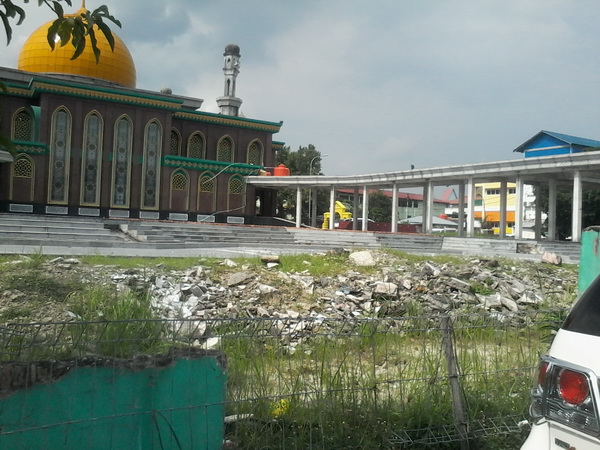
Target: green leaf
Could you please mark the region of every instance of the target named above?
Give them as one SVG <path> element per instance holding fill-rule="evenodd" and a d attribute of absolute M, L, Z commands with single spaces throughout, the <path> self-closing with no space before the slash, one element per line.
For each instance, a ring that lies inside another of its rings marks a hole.
<path fill-rule="evenodd" d="M 72 26 L 68 19 L 56 19 L 61 22 L 58 27 L 57 34 L 60 39 L 60 46 L 62 47 L 69 43 L 71 38 Z"/>
<path fill-rule="evenodd" d="M 81 55 L 85 49 L 86 45 L 86 41 L 84 37 L 73 33 L 71 39 L 72 43 L 75 48 L 74 54 L 72 55 L 71 60 L 75 59 Z"/>
<path fill-rule="evenodd" d="M 92 12 L 92 16 L 93 16 L 98 19 L 98 18 L 103 19 L 108 19 L 120 28 L 122 27 L 121 22 L 109 13 L 109 11 L 106 5 L 103 5 L 98 8 Z"/>
<path fill-rule="evenodd" d="M 47 41 L 52 50 L 54 50 L 56 42 L 56 38 L 59 25 L 59 19 L 58 19 L 53 22 L 53 24 L 49 27 L 47 35 Z"/>
<path fill-rule="evenodd" d="M 95 34 L 95 30 L 91 29 L 88 35 L 89 36 L 93 51 L 95 56 L 96 62 L 98 64 L 100 58 L 101 52 L 99 48 L 97 46 L 97 40 Z"/>
<path fill-rule="evenodd" d="M 101 21 L 97 23 L 98 27 L 102 32 L 106 38 L 112 50 L 114 51 L 115 40 L 110 29 L 104 22 Z"/>
<path fill-rule="evenodd" d="M 9 44 L 12 38 L 12 29 L 8 20 L 8 19 L 4 13 L 0 13 L 0 16 L 2 20 L 5 30 L 7 41 Z"/>
<path fill-rule="evenodd" d="M 53 5 L 54 5 L 53 9 L 57 16 L 62 17 L 64 16 L 64 11 L 61 4 L 56 1 L 53 1 Z"/>

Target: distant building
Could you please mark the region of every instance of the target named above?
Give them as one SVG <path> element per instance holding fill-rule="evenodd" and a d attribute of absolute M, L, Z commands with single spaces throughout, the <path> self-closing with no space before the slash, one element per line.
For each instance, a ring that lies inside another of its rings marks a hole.
<path fill-rule="evenodd" d="M 587 151 L 592 149 L 596 150 L 600 149 L 600 141 L 589 139 L 543 130 L 538 133 L 516 148 L 514 152 L 524 153 L 524 158 L 577 153 Z"/>
<path fill-rule="evenodd" d="M 398 204 L 398 215 L 397 220 L 400 221 L 414 217 L 421 216 L 423 211 L 423 195 L 414 193 L 402 192 L 398 192 L 397 200 Z M 339 189 L 335 191 L 337 199 L 348 205 L 352 205 L 354 196 L 354 191 L 350 189 Z M 444 215 L 448 206 L 448 202 L 440 199 L 433 199 L 433 216 Z M 393 196 L 391 190 L 381 190 L 373 189 L 368 191 L 369 194 L 379 192 L 390 198 Z M 358 189 L 358 200 L 361 205 L 363 201 L 363 189 Z"/>

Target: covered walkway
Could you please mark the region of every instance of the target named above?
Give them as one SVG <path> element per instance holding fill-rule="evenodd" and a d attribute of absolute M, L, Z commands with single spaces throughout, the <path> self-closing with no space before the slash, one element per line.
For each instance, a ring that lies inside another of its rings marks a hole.
<path fill-rule="evenodd" d="M 296 226 L 301 227 L 302 208 L 301 195 L 303 189 L 311 189 L 311 217 L 316 217 L 316 188 L 326 188 L 330 190 L 330 212 L 329 229 L 334 229 L 335 213 L 335 194 L 338 189 L 354 189 L 353 217 L 357 217 L 359 209 L 359 189 L 392 189 L 392 198 L 396 198 L 400 188 L 422 188 L 424 197 L 423 212 L 423 231 L 431 234 L 433 226 L 433 194 L 435 186 L 458 186 L 459 209 L 458 224 L 459 235 L 474 236 L 475 183 L 497 182 L 501 183 L 500 206 L 500 237 L 504 238 L 507 220 L 507 186 L 508 182 L 516 184 L 516 199 L 514 237 L 522 240 L 524 200 L 524 184 L 547 186 L 549 194 L 548 227 L 548 240 L 556 240 L 556 202 L 558 189 L 570 189 L 573 194 L 572 221 L 572 240 L 580 243 L 582 227 L 582 194 L 584 189 L 596 188 L 600 180 L 600 150 L 580 153 L 463 165 L 349 176 L 248 176 L 247 182 L 258 187 L 297 189 Z M 367 232 L 368 196 L 363 196 L 362 213 L 362 230 Z M 541 238 L 541 210 L 536 207 L 536 239 Z M 392 203 L 392 217 L 397 217 L 397 202 Z M 396 231 L 394 222 L 390 231 Z"/>

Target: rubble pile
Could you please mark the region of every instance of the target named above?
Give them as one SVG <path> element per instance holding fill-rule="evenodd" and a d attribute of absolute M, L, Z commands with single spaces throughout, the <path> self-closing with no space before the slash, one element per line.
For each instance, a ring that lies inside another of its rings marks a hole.
<path fill-rule="evenodd" d="M 202 335 L 204 331 L 203 319 L 260 318 L 280 320 L 279 327 L 304 328 L 302 320 L 348 319 L 453 313 L 494 312 L 507 321 L 523 310 L 571 306 L 575 296 L 578 273 L 573 268 L 536 262 L 488 259 L 452 258 L 450 262 L 440 263 L 414 258 L 407 258 L 385 251 L 342 252 L 348 267 L 336 276 L 310 275 L 310 262 L 306 261 L 307 270 L 302 272 L 286 272 L 275 256 L 264 257 L 262 265 L 239 265 L 231 260 L 222 260 L 218 269 L 199 259 L 199 264 L 184 271 L 169 271 L 160 266 L 126 270 L 108 266 L 88 266 L 73 258 L 58 258 L 48 263 L 48 273 L 58 277 L 62 271 L 81 272 L 78 276 L 91 284 L 110 284 L 121 290 L 132 290 L 147 296 L 160 317 L 188 322 L 185 326 L 191 334 Z M 19 294 L 0 290 L 0 305 Z M 44 321 L 59 320 L 65 316 L 45 317 Z"/>
<path fill-rule="evenodd" d="M 194 267 L 184 273 L 152 274 L 147 271 L 113 275 L 112 280 L 123 288 L 142 285 L 150 295 L 153 304 L 163 318 L 200 319 L 235 318 L 263 318 L 286 319 L 311 318 L 321 319 L 328 318 L 340 319 L 399 316 L 414 312 L 424 315 L 446 313 L 498 311 L 510 318 L 510 314 L 530 308 L 571 306 L 576 283 L 576 274 L 573 270 L 537 263 L 474 259 L 465 259 L 463 264 L 395 261 L 393 257 L 383 252 L 362 251 L 348 254 L 348 268 L 344 273 L 333 276 L 316 276 L 306 273 L 289 273 L 281 270 L 276 262 L 271 261 L 262 268 L 252 270 L 247 267 L 239 267 L 231 259 L 222 262 L 231 269 L 219 282 L 213 281 L 211 269 L 201 266 Z M 377 269 L 366 275 L 357 269 L 365 264 Z"/>

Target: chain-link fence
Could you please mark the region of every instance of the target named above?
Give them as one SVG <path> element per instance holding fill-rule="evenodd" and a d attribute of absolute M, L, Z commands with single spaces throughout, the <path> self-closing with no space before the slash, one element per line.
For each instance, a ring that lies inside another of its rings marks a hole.
<path fill-rule="evenodd" d="M 57 382 L 78 367 L 97 369 L 111 367 L 120 374 L 169 367 L 178 360 L 215 359 L 227 377 L 222 402 L 211 397 L 191 398 L 185 404 L 159 409 L 153 404 L 144 409 L 132 408 L 128 415 L 153 415 L 157 434 L 156 416 L 164 419 L 175 407 L 188 415 L 170 417 L 167 430 L 161 434 L 156 448 L 185 448 L 183 442 L 197 442 L 190 448 L 213 448 L 205 441 L 194 440 L 195 433 L 218 433 L 219 445 L 235 448 L 320 448 L 517 448 L 528 432 L 527 415 L 533 372 L 565 315 L 565 310 L 548 311 L 346 320 L 298 317 L 294 314 L 268 319 L 176 320 L 43 323 L 0 327 L 0 394 L 4 401 L 36 386 Z M 186 389 L 220 390 L 219 385 L 206 382 L 216 371 L 211 365 L 206 373 L 193 370 L 160 390 L 168 396 L 179 396 Z M 69 433 L 71 419 L 61 422 L 48 416 L 49 423 L 35 426 L 36 433 Z M 202 428 L 190 419 L 196 411 L 221 413 L 222 428 L 204 421 Z M 27 435 L 30 425 L 25 420 L 0 429 L 0 443 L 6 434 Z M 88 413 L 83 420 L 91 427 L 110 416 L 110 405 L 101 418 Z M 106 398 L 114 398 L 110 383 L 100 386 Z M 114 426 L 118 426 L 122 412 L 112 416 Z M 183 427 L 187 441 L 177 435 Z M 77 404 L 87 402 L 84 393 Z"/>

